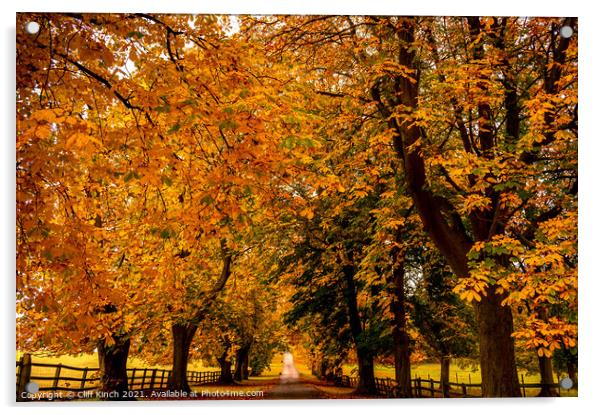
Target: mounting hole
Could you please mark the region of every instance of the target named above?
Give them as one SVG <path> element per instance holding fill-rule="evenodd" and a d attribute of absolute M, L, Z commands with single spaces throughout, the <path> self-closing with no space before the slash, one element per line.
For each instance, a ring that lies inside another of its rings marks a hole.
<path fill-rule="evenodd" d="M 25 25 L 25 29 L 28 34 L 35 34 L 39 32 L 40 28 L 40 24 L 34 21 L 30 21 Z"/>
<path fill-rule="evenodd" d="M 567 25 L 560 28 L 560 33 L 561 37 L 569 39 L 573 34 L 574 32 L 572 28 L 573 27 L 571 27 Z"/>
<path fill-rule="evenodd" d="M 25 385 L 25 391 L 31 394 L 34 394 L 38 392 L 39 390 L 39 385 L 35 382 L 30 382 Z"/>
<path fill-rule="evenodd" d="M 561 379 L 559 383 L 560 383 L 560 387 L 566 390 L 571 389 L 573 386 L 573 382 L 570 378 L 566 377 L 562 379 Z"/>

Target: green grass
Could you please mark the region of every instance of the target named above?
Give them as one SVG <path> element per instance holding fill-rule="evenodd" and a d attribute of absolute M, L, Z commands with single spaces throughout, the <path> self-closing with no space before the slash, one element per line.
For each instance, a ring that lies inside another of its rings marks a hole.
<path fill-rule="evenodd" d="M 481 383 L 481 376 L 479 368 L 472 370 L 469 368 L 462 368 L 452 362 L 450 365 L 450 382 L 467 383 L 471 383 L 475 384 Z M 416 378 L 440 380 L 440 365 L 437 363 L 420 363 L 412 366 L 412 378 Z M 394 367 L 379 365 L 375 365 L 375 376 L 379 378 L 395 378 L 395 374 Z M 519 379 L 523 375 L 525 383 L 535 383 L 539 382 L 539 375 L 535 374 L 528 375 L 525 371 L 519 371 Z M 344 374 L 349 375 L 355 370 L 356 366 L 347 363 L 344 367 Z"/>

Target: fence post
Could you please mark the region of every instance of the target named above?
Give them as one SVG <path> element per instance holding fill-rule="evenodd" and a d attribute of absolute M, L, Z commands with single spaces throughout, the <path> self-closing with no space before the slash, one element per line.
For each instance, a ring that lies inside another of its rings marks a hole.
<path fill-rule="evenodd" d="M 441 381 L 441 383 L 443 395 L 444 398 L 448 398 L 450 397 L 449 394 L 450 384 L 447 382 Z"/>
<path fill-rule="evenodd" d="M 80 389 L 84 389 L 87 377 L 88 367 L 85 367 L 83 371 L 82 379 L 80 387 Z"/>
<path fill-rule="evenodd" d="M 55 375 L 53 381 L 53 386 L 52 386 L 55 391 L 58 386 L 58 384 L 62 367 L 62 365 L 63 364 L 59 363 L 56 368 Z"/>
<path fill-rule="evenodd" d="M 524 375 L 525 374 L 521 373 L 521 378 L 523 397 L 526 397 L 526 391 L 525 386 Z"/>
<path fill-rule="evenodd" d="M 135 379 L 135 375 L 136 369 L 134 369 L 136 368 L 132 369 L 132 374 L 130 380 L 130 390 L 133 390 L 134 381 Z"/>
<path fill-rule="evenodd" d="M 32 365 L 31 356 L 29 353 L 24 353 L 19 362 L 19 376 L 18 383 L 16 391 L 17 395 L 16 397 L 17 401 L 24 401 L 27 399 L 24 399 L 25 387 L 30 380 L 31 374 L 31 363 Z"/>
<path fill-rule="evenodd" d="M 417 379 L 417 385 L 418 385 L 417 389 L 418 393 L 418 397 L 422 397 L 422 390 L 421 383 L 421 379 L 419 376 Z"/>
<path fill-rule="evenodd" d="M 462 383 L 462 393 L 464 397 L 467 397 L 467 389 L 466 384 Z"/>
<path fill-rule="evenodd" d="M 152 371 L 150 385 L 149 389 L 154 390 L 154 386 L 155 382 L 157 369 L 155 367 Z"/>
<path fill-rule="evenodd" d="M 139 389 L 144 390 L 146 381 L 146 377 L 147 369 L 145 368 L 143 372 L 143 374 L 141 388 Z"/>
<path fill-rule="evenodd" d="M 430 379 L 430 375 L 429 374 L 430 388 L 431 397 L 433 397 L 435 396 L 435 392 L 434 383 L 433 379 Z"/>

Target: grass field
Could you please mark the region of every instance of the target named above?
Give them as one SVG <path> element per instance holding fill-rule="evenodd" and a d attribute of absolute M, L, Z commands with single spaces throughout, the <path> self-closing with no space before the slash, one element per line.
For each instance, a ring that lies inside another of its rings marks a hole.
<path fill-rule="evenodd" d="M 471 383 L 476 384 L 481 383 L 481 376 L 479 368 L 472 370 L 469 368 L 462 368 L 452 362 L 450 366 L 450 382 L 465 383 Z M 412 366 L 412 378 L 416 378 L 440 380 L 440 365 L 437 363 L 421 363 Z M 375 365 L 375 376 L 379 378 L 395 378 L 394 367 L 389 366 Z M 535 383 L 539 382 L 539 375 L 535 374 L 528 375 L 525 371 L 519 371 L 519 379 L 524 379 L 525 383 Z M 355 365 L 344 365 L 344 374 L 348 375 L 352 375 L 355 369 Z"/>

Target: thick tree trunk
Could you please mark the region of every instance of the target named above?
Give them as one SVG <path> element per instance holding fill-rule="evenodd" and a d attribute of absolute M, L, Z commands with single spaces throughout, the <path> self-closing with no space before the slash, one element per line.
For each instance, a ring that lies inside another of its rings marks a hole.
<path fill-rule="evenodd" d="M 552 359 L 544 356 L 538 356 L 539 369 L 540 373 L 542 387 L 540 393 L 537 395 L 540 397 L 555 397 L 559 396 L 557 391 L 553 384 L 554 384 Z"/>
<path fill-rule="evenodd" d="M 359 394 L 373 395 L 377 393 L 374 373 L 373 356 L 369 348 L 362 336 L 363 330 L 357 304 L 357 296 L 354 278 L 355 273 L 353 266 L 345 265 L 343 271 L 346 280 L 345 295 L 347 304 L 350 327 L 355 344 L 358 367 L 358 385 L 355 392 Z"/>
<path fill-rule="evenodd" d="M 105 400 L 132 400 L 125 395 L 128 390 L 127 361 L 130 344 L 130 340 L 124 336 L 112 335 L 114 344 L 108 345 L 104 339 L 98 342 L 97 349 L 99 362 L 101 398 Z"/>
<path fill-rule="evenodd" d="M 391 311 L 393 315 L 392 325 L 392 333 L 394 345 L 395 379 L 398 385 L 400 398 L 411 398 L 410 342 L 406 327 L 406 308 L 405 297 L 404 274 L 405 273 L 403 259 L 398 257 L 402 254 L 399 249 L 395 249 L 392 253 L 393 259 L 393 264 L 392 281 L 390 281 L 390 285 L 393 297 L 391 304 Z"/>
<path fill-rule="evenodd" d="M 236 361 L 234 375 L 234 380 L 238 381 L 242 381 L 244 379 L 248 378 L 248 356 L 251 345 L 249 343 L 248 345 L 244 345 L 237 350 L 236 355 Z M 246 372 L 246 377 L 244 376 Z"/>
<path fill-rule="evenodd" d="M 173 391 L 182 391 L 189 392 L 191 391 L 187 377 L 187 369 L 190 346 L 197 329 L 197 325 L 185 324 L 173 324 L 172 327 L 173 347 L 172 366 L 172 372 L 168 382 L 168 388 Z"/>
<path fill-rule="evenodd" d="M 482 387 L 483 397 L 520 397 L 521 395 L 515 359 L 514 342 L 512 337 L 513 329 L 513 320 L 510 308 L 501 305 L 502 297 L 495 293 L 495 287 L 489 287 L 485 296 L 475 305 L 478 324 Z"/>
<path fill-rule="evenodd" d="M 451 360 L 449 356 L 442 356 L 440 359 L 440 387 L 443 393 L 444 397 L 449 397 L 449 386 L 450 364 Z"/>
<path fill-rule="evenodd" d="M 232 374 L 232 362 L 228 357 L 228 353 L 231 345 L 227 345 L 222 355 L 217 358 L 220 368 L 220 375 L 218 383 L 224 385 L 231 385 L 235 383 Z"/>
<path fill-rule="evenodd" d="M 374 374 L 374 370 L 373 355 L 362 353 L 359 348 L 357 351 L 358 369 L 358 384 L 355 392 L 358 394 L 375 395 L 377 392 Z"/>

